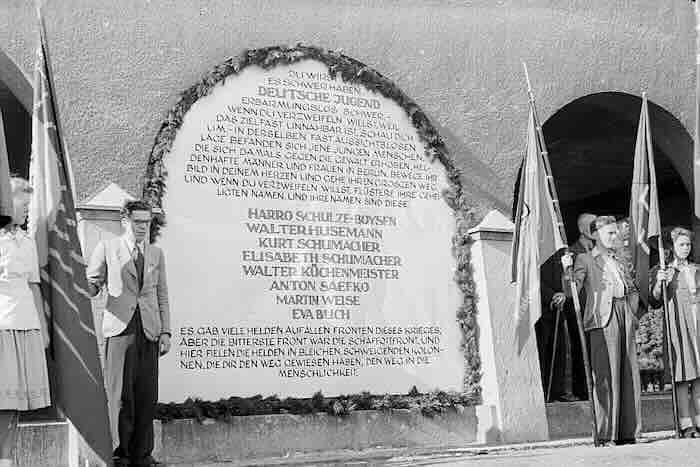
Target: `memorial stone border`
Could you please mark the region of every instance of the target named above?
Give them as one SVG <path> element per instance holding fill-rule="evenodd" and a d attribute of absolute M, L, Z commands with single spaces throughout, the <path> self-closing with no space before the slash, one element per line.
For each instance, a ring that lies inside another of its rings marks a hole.
<path fill-rule="evenodd" d="M 256 65 L 264 69 L 311 59 L 321 62 L 327 66 L 332 78 L 339 74 L 344 81 L 360 85 L 397 103 L 406 113 L 426 147 L 426 159 L 432 162 L 436 157 L 445 169 L 449 187 L 442 194 L 444 200 L 453 211 L 456 225 L 452 248 L 456 261 L 454 278 L 462 295 L 462 302 L 456 311 L 455 319 L 461 331 L 462 339 L 460 345 L 465 361 L 463 395 L 477 405 L 481 400 L 481 363 L 479 355 L 475 300 L 475 286 L 472 272 L 470 248 L 472 241 L 467 232 L 475 223 L 472 201 L 465 199 L 461 186 L 461 179 L 459 171 L 450 157 L 443 140 L 420 107 L 389 80 L 376 71 L 338 51 L 331 51 L 299 44 L 293 47 L 276 46 L 245 51 L 239 56 L 230 58 L 215 67 L 197 83 L 184 91 L 175 105 L 168 113 L 157 135 L 149 158 L 143 195 L 154 207 L 160 208 L 167 186 L 167 175 L 164 164 L 186 113 L 197 100 L 209 94 L 216 85 L 249 66 Z M 152 231 L 152 241 L 157 237 L 161 226 L 167 221 L 167 213 L 163 213 L 154 224 Z"/>

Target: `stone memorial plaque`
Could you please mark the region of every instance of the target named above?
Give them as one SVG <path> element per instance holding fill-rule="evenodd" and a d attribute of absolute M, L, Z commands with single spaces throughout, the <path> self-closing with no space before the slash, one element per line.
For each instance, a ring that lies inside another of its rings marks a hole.
<path fill-rule="evenodd" d="M 375 393 L 406 393 L 414 384 L 420 390 L 462 390 L 464 363 L 455 315 L 461 298 L 453 277 L 456 263 L 451 250 L 455 226 L 454 214 L 440 194 L 447 185 L 446 171 L 440 162 L 425 159 L 425 146 L 404 110 L 396 102 L 357 84 L 331 77 L 325 63 L 309 59 L 268 69 L 251 65 L 215 86 L 211 93 L 197 100 L 187 112 L 164 164 L 168 186 L 161 203 L 168 219 L 159 242 L 166 254 L 172 314 L 173 349 L 161 362 L 160 401 L 180 401 L 191 396 L 212 399 L 234 396 L 269 395 L 308 397 L 320 390 L 327 396 L 368 391 Z"/>

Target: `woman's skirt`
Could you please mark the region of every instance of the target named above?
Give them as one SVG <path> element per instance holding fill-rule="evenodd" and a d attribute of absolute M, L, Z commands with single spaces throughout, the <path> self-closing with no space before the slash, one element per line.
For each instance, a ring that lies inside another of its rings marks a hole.
<path fill-rule="evenodd" d="M 47 365 L 42 335 L 40 330 L 0 330 L 0 410 L 32 410 L 42 408 L 51 405 Z"/>

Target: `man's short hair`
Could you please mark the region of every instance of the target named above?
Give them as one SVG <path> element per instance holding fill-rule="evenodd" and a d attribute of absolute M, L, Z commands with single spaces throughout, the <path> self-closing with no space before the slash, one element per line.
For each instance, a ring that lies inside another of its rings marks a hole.
<path fill-rule="evenodd" d="M 604 226 L 612 224 L 616 224 L 615 216 L 598 216 L 590 223 L 590 230 L 591 234 L 593 234 Z"/>
<path fill-rule="evenodd" d="M 130 217 L 134 211 L 147 211 L 152 212 L 152 208 L 149 203 L 143 200 L 126 200 L 120 210 L 120 217 L 125 218 Z"/>
<path fill-rule="evenodd" d="M 33 193 L 33 189 L 31 185 L 25 178 L 18 176 L 13 175 L 10 179 L 10 183 L 12 195 L 15 195 L 19 193 L 25 193 L 29 194 Z"/>
<path fill-rule="evenodd" d="M 674 243 L 679 237 L 684 236 L 688 238 L 691 242 L 693 239 L 693 232 L 685 228 L 679 226 L 672 229 L 670 233 L 671 238 Z"/>

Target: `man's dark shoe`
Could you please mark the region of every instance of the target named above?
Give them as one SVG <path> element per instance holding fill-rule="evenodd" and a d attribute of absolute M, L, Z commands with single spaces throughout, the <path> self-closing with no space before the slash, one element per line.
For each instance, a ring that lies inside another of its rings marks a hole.
<path fill-rule="evenodd" d="M 636 444 L 636 439 L 632 438 L 628 438 L 630 439 L 624 439 L 616 440 L 615 443 L 617 446 L 633 444 Z"/>
<path fill-rule="evenodd" d="M 128 467 L 133 466 L 128 458 L 126 458 L 118 456 L 113 456 L 113 466 L 116 467 Z"/>
<path fill-rule="evenodd" d="M 155 460 L 152 456 L 148 456 L 142 459 L 136 460 L 132 460 L 130 465 L 134 467 L 165 467 L 166 464 Z"/>

